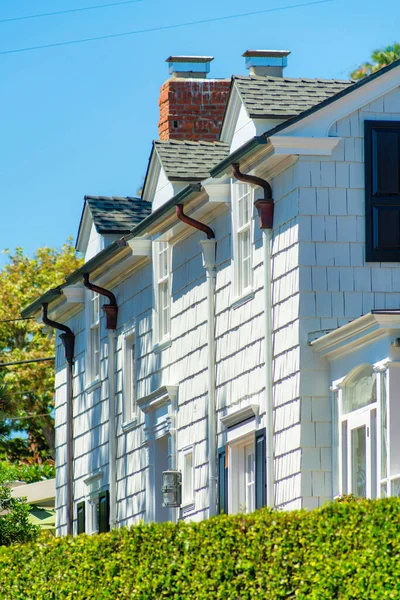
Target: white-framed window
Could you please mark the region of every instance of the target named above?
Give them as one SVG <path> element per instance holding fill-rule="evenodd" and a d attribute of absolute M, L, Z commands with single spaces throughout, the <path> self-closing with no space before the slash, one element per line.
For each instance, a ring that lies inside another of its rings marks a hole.
<path fill-rule="evenodd" d="M 388 442 L 387 436 L 388 428 L 386 377 L 385 371 L 375 372 L 371 365 L 362 365 L 350 373 L 346 378 L 334 386 L 334 416 L 335 420 L 334 441 L 334 468 L 336 472 L 335 491 L 339 494 L 353 494 L 358 497 L 373 498 L 389 495 L 390 491 L 390 481 L 387 470 Z"/>
<path fill-rule="evenodd" d="M 89 322 L 88 335 L 89 333 L 88 345 L 89 363 L 88 365 L 89 383 L 100 379 L 100 301 L 99 294 L 93 292 L 89 292 L 88 297 L 88 314 Z"/>
<path fill-rule="evenodd" d="M 155 305 L 155 322 L 156 342 L 160 344 L 170 339 L 170 317 L 171 295 L 171 248 L 167 241 L 157 241 L 153 244 L 154 250 L 153 254 L 154 266 L 154 283 Z"/>
<path fill-rule="evenodd" d="M 80 523 L 78 518 L 77 527 L 89 534 L 94 534 L 109 531 L 109 494 L 108 490 L 103 489 L 101 484 L 103 476 L 102 471 L 88 477 L 84 482 L 86 486 L 86 501 L 79 503 L 82 510 L 84 503 L 84 508 Z M 84 521 L 82 524 L 82 517 L 83 516 Z"/>
<path fill-rule="evenodd" d="M 183 451 L 182 464 L 182 504 L 185 505 L 192 504 L 194 501 L 194 457 L 193 448 L 190 448 Z"/>
<path fill-rule="evenodd" d="M 135 331 L 131 330 L 124 335 L 123 348 L 123 397 L 122 401 L 123 419 L 123 425 L 129 423 L 134 419 L 136 411 L 136 385 L 137 381 L 136 374 L 136 344 Z"/>
<path fill-rule="evenodd" d="M 253 272 L 252 268 L 253 258 L 253 191 L 248 184 L 236 182 L 232 184 L 233 246 L 234 274 L 234 289 L 235 297 L 241 297 L 252 291 L 253 282 Z"/>
<path fill-rule="evenodd" d="M 255 509 L 255 492 L 255 452 L 254 433 L 230 445 L 229 452 L 229 478 L 230 482 L 229 505 L 229 513 L 235 513 L 241 512 L 246 513 L 252 513 Z"/>

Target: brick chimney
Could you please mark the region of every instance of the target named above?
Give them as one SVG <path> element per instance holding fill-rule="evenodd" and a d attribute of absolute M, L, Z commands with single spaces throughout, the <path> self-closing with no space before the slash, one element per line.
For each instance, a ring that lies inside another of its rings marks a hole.
<path fill-rule="evenodd" d="M 171 139 L 184 140 L 198 140 L 213 141 L 218 140 L 230 86 L 230 79 L 207 79 L 213 57 L 203 56 L 170 56 L 167 61 L 171 78 L 166 81 L 161 88 L 159 101 L 160 113 L 160 118 L 158 126 L 159 138 L 163 141 Z"/>

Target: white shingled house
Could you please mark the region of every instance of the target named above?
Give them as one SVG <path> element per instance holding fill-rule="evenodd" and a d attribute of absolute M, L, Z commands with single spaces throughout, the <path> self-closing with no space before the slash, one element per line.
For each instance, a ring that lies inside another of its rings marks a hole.
<path fill-rule="evenodd" d="M 283 77 L 288 51 L 249 51 L 244 54 L 251 74 L 226 80 L 207 79 L 211 57 L 169 57 L 170 79 L 161 87 L 159 140 L 153 143 L 142 199 L 86 197 L 76 247 L 85 255 L 85 265 L 24 310 L 23 316 L 43 314 L 43 321 L 58 330 L 56 367 L 57 525 L 58 534 L 101 531 L 141 521 L 200 520 L 221 512 L 249 512 L 266 505 L 286 510 L 317 507 L 341 493 L 373 498 L 400 493 L 400 364 L 400 62 L 396 62 L 359 82 Z"/>

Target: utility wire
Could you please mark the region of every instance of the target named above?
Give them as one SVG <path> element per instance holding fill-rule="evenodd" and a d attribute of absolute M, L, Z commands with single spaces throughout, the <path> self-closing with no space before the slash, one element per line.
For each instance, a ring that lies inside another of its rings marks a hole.
<path fill-rule="evenodd" d="M 176 24 L 162 26 L 113 34 L 54 43 L 8 50 L 0 51 L 0 55 L 11 54 L 51 48 L 90 42 L 136 35 L 140 34 L 191 26 L 223 21 L 274 12 L 287 10 L 315 5 L 334 1 L 332 0 L 317 0 L 309 2 L 256 11 L 200 20 Z"/>
<path fill-rule="evenodd" d="M 124 0 L 124 1 L 87 7 L 77 8 L 54 12 L 36 14 L 10 18 L 0 19 L 0 23 L 5 23 L 24 20 L 39 18 L 48 17 L 65 14 L 80 12 L 111 7 L 130 4 L 141 2 L 145 0 Z"/>
<path fill-rule="evenodd" d="M 0 363 L 0 368 L 17 365 L 21 365 L 25 364 L 41 362 L 50 361 L 54 361 L 56 357 L 52 357 L 42 358 L 25 360 L 17 361 L 6 363 Z"/>
<path fill-rule="evenodd" d="M 51 413 L 43 413 L 41 414 L 32 414 L 27 416 L 15 417 L 10 417 L 4 416 L 2 417 L 0 413 L 0 421 L 17 421 L 21 420 L 28 419 L 36 418 L 44 416 L 51 416 Z"/>
<path fill-rule="evenodd" d="M 24 318 L 20 317 L 22 318 L 17 318 L 0 320 L 0 323 L 4 323 L 20 321 L 29 320 L 36 320 L 36 318 L 34 317 L 26 317 Z"/>

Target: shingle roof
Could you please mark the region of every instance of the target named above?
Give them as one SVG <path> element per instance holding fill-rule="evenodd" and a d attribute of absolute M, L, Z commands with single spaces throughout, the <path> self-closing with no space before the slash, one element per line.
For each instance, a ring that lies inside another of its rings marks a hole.
<path fill-rule="evenodd" d="M 233 76 L 233 80 L 251 118 L 287 118 L 295 116 L 349 87 L 354 82 L 347 80 L 336 80 L 272 77 Z"/>
<path fill-rule="evenodd" d="M 196 182 L 205 179 L 209 177 L 211 168 L 229 155 L 229 145 L 221 142 L 192 141 L 180 140 L 169 140 L 167 141 L 155 141 L 154 145 L 168 179 L 175 181 L 181 181 Z"/>
<path fill-rule="evenodd" d="M 151 214 L 151 203 L 135 197 L 115 197 L 93 196 L 85 196 L 85 200 L 92 216 L 96 229 L 100 233 L 129 233 L 131 229 L 149 215 Z"/>

